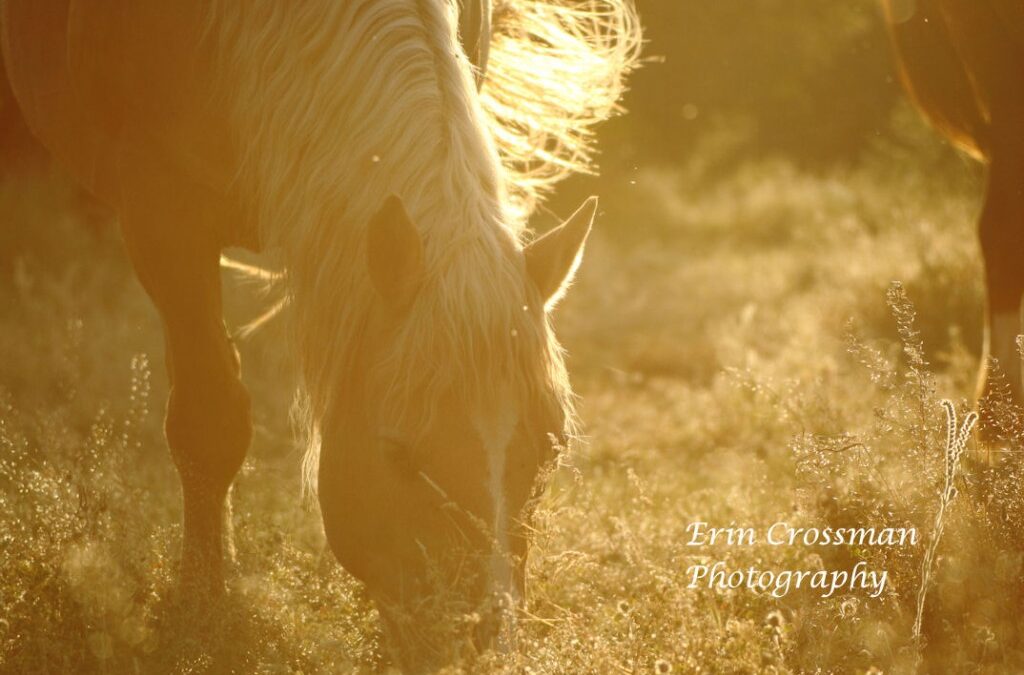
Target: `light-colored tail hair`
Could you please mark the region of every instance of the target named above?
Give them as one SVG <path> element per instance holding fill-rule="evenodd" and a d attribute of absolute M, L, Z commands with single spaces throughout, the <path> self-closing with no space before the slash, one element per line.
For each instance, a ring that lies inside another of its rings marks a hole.
<path fill-rule="evenodd" d="M 502 162 L 508 174 L 509 192 L 518 215 L 525 219 L 556 183 L 572 173 L 590 171 L 593 149 L 593 126 L 618 112 L 628 73 L 637 66 L 641 44 L 640 23 L 632 0 L 496 0 L 494 7 L 490 55 L 481 97 Z"/>

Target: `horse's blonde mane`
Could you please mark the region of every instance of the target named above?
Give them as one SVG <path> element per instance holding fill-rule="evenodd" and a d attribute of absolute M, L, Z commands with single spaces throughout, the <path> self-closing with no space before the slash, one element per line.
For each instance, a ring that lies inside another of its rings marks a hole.
<path fill-rule="evenodd" d="M 490 58 L 481 97 L 510 185 L 510 193 L 520 215 L 526 217 L 557 182 L 575 172 L 586 172 L 591 168 L 593 127 L 617 111 L 628 73 L 637 65 L 641 43 L 640 25 L 632 0 L 495 0 Z"/>
<path fill-rule="evenodd" d="M 553 397 L 571 421 L 571 395 L 558 345 L 546 321 L 537 321 L 525 307 L 540 302 L 524 284 L 519 242 L 526 215 L 539 194 L 568 172 L 586 166 L 590 124 L 612 112 L 637 48 L 636 23 L 629 0 L 502 0 L 497 2 L 490 64 L 482 98 L 477 94 L 470 67 L 456 36 L 453 0 L 313 0 L 288 4 L 272 0 L 217 0 L 211 4 L 210 27 L 222 56 L 223 90 L 231 102 L 245 152 L 236 187 L 251 205 L 263 245 L 282 250 L 291 322 L 303 364 L 302 420 L 310 439 L 307 468 L 317 463 L 319 425 L 358 368 L 364 327 L 376 301 L 364 259 L 366 225 L 388 194 L 399 194 L 424 240 L 426 279 L 399 337 L 378 368 L 394 382 L 383 404 L 400 417 L 414 395 L 431 402 L 441 390 L 454 388 L 470 402 L 488 394 L 495 381 L 524 381 L 529 394 Z"/>

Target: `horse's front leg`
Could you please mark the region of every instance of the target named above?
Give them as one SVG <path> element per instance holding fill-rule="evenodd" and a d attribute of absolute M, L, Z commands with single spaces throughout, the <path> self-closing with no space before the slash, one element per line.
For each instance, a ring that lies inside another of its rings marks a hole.
<path fill-rule="evenodd" d="M 993 119 L 993 138 L 998 139 L 999 145 L 993 148 L 988 173 L 986 195 L 979 226 L 979 233 L 986 274 L 986 331 L 985 354 L 997 358 L 1000 370 L 1005 374 L 1016 404 L 1024 404 L 1024 376 L 1016 337 L 1022 333 L 1022 301 L 1024 297 L 1024 128 L 1019 121 L 1024 112 L 1024 103 L 1020 103 L 1018 115 L 1007 121 Z M 988 391 L 990 383 L 983 363 L 980 387 L 982 394 Z"/>
<path fill-rule="evenodd" d="M 149 170 L 126 182 L 126 196 L 121 211 L 124 234 L 137 275 L 160 312 L 165 330 L 167 367 L 171 386 L 165 421 L 165 434 L 182 483 L 184 520 L 180 579 L 185 587 L 200 592 L 223 592 L 223 553 L 230 540 L 227 492 L 245 457 L 251 438 L 250 399 L 240 379 L 240 360 L 223 324 L 219 266 L 221 244 L 208 221 L 219 211 L 217 199 L 173 173 Z"/>

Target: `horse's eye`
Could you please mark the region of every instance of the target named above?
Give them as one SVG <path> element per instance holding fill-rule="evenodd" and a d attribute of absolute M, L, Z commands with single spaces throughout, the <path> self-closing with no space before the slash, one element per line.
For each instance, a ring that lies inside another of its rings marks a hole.
<path fill-rule="evenodd" d="M 382 453 L 388 460 L 403 470 L 412 472 L 414 468 L 412 444 L 405 435 L 394 429 L 382 428 L 378 434 L 379 446 Z"/>
<path fill-rule="evenodd" d="M 400 430 L 393 427 L 379 427 L 377 435 L 379 439 L 393 444 L 406 446 L 410 444 L 409 437 Z"/>

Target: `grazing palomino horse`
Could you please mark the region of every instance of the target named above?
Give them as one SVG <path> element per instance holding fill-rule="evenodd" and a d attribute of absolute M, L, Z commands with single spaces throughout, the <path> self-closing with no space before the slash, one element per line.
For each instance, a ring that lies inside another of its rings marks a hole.
<path fill-rule="evenodd" d="M 477 7 L 474 55 L 488 70 L 473 69 L 459 40 L 455 0 L 150 1 L 6 0 L 3 5 L 3 53 L 13 90 L 33 134 L 87 187 L 116 210 L 135 272 L 162 317 L 171 390 L 164 421 L 167 440 L 181 479 L 184 517 L 181 579 L 197 598 L 222 591 L 226 496 L 251 440 L 250 398 L 239 378 L 239 357 L 221 318 L 220 260 L 225 246 L 280 250 L 286 268 L 281 280 L 304 382 L 300 399 L 327 540 L 340 562 L 364 583 L 378 605 L 401 662 L 412 668 L 439 659 L 446 646 L 424 637 L 430 609 L 444 598 L 465 613 L 523 595 L 528 520 L 542 469 L 572 429 L 571 391 L 546 313 L 573 273 L 597 206 L 591 199 L 563 225 L 523 247 L 524 220 L 539 193 L 587 161 L 589 126 L 613 113 L 639 42 L 631 0 L 496 0 Z M 498 632 L 491 627 L 477 636 L 485 642 Z"/>
<path fill-rule="evenodd" d="M 988 164 L 986 197 L 978 226 L 984 262 L 987 298 L 986 309 L 985 354 L 995 357 L 1008 378 L 1016 402 L 1024 403 L 1021 362 L 1015 338 L 1022 333 L 1022 298 L 1024 294 L 1024 4 L 1017 0 L 884 0 L 886 17 L 896 49 L 901 77 L 911 96 L 930 121 L 954 143 Z M 984 364 L 979 379 L 979 395 L 989 390 Z"/>

